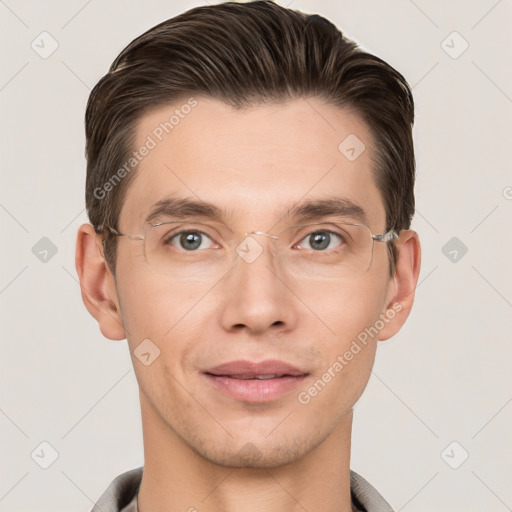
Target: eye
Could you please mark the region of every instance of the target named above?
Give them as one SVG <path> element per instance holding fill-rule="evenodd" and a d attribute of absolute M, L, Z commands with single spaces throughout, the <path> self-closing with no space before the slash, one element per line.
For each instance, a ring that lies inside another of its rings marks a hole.
<path fill-rule="evenodd" d="M 326 249 L 333 249 L 345 241 L 340 234 L 327 230 L 322 230 L 320 231 L 316 231 L 309 234 L 298 243 L 298 248 L 311 249 L 315 251 L 322 251 Z"/>
<path fill-rule="evenodd" d="M 211 248 L 213 242 L 209 236 L 201 231 L 194 230 L 182 231 L 169 237 L 165 242 L 186 251 L 194 251 L 197 249 L 206 249 Z"/>

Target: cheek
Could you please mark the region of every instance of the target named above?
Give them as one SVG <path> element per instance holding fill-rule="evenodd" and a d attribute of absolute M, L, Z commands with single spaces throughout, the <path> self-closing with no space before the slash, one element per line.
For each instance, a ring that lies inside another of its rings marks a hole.
<path fill-rule="evenodd" d="M 209 301 L 202 300 L 208 293 L 210 286 L 200 283 L 189 284 L 173 282 L 155 274 L 143 266 L 130 261 L 122 263 L 119 267 L 117 286 L 121 314 L 132 354 L 143 340 L 149 339 L 156 345 L 165 359 L 178 362 L 194 343 L 205 319 L 210 317 L 213 312 L 205 310 Z"/>
<path fill-rule="evenodd" d="M 307 414 L 317 414 L 321 411 L 329 412 L 332 424 L 332 428 L 347 411 L 351 410 L 362 394 L 368 382 L 375 358 L 377 338 L 369 336 L 365 331 L 366 326 L 371 326 L 372 322 L 370 315 L 346 316 L 338 315 L 338 322 L 333 326 L 336 333 L 336 340 L 323 345 L 322 364 L 307 388 L 301 389 L 298 397 L 299 403 L 309 405 L 304 411 Z"/>
<path fill-rule="evenodd" d="M 316 387 L 320 389 L 324 386 L 330 389 L 320 401 L 326 404 L 335 403 L 343 409 L 352 406 L 357 400 L 367 384 L 373 365 L 376 351 L 378 335 L 384 324 L 381 319 L 387 292 L 386 279 L 382 279 L 382 272 L 375 275 L 369 272 L 363 279 L 346 281 L 335 289 L 315 296 L 313 303 L 315 313 L 330 328 L 330 336 L 318 340 L 321 347 L 323 364 L 318 376 L 320 381 Z"/>
<path fill-rule="evenodd" d="M 362 278 L 342 280 L 335 284 L 330 285 L 316 291 L 310 298 L 306 299 L 313 312 L 329 326 L 333 338 L 343 345 L 348 340 L 355 338 L 362 331 L 373 324 L 384 310 L 388 289 L 386 279 L 382 279 L 382 272 L 374 273 L 367 272 Z"/>

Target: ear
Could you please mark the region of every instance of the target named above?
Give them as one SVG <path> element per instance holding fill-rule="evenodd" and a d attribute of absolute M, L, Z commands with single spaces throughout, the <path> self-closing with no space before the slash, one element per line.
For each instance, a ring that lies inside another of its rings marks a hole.
<path fill-rule="evenodd" d="M 98 322 L 102 334 L 107 338 L 113 340 L 123 340 L 126 336 L 122 321 L 115 283 L 115 279 L 103 257 L 103 248 L 101 242 L 101 235 L 96 233 L 93 226 L 89 224 L 83 224 L 79 229 L 77 235 L 75 259 L 75 265 L 80 282 L 82 299 L 88 311 Z"/>
<path fill-rule="evenodd" d="M 379 333 L 378 340 L 383 341 L 393 336 L 401 329 L 409 315 L 412 307 L 421 265 L 421 249 L 418 234 L 412 230 L 401 230 L 399 239 L 396 244 L 397 254 L 397 261 L 396 270 L 392 280 L 386 303 L 386 309 L 383 313 L 385 322 L 385 326 Z"/>

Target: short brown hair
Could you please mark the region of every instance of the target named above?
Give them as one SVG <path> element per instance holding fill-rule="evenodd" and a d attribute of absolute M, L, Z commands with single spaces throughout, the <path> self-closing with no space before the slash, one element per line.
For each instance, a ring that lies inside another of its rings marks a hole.
<path fill-rule="evenodd" d="M 375 148 L 373 173 L 385 205 L 387 229 L 409 229 L 414 212 L 415 161 L 412 136 L 414 105 L 411 90 L 403 76 L 383 60 L 362 50 L 325 18 L 282 7 L 269 0 L 258 0 L 245 3 L 228 2 L 194 8 L 159 24 L 133 40 L 119 55 L 91 92 L 85 115 L 87 170 L 86 187 L 86 207 L 91 224 L 101 233 L 106 225 L 116 229 L 125 193 L 136 171 L 129 173 L 106 193 L 104 186 L 130 157 L 137 123 L 150 108 L 175 102 L 192 94 L 220 100 L 239 109 L 260 103 L 282 101 L 291 97 L 317 97 L 336 107 L 347 107 L 359 114 L 374 137 Z M 105 259 L 115 274 L 116 237 L 105 232 Z M 396 247 L 388 242 L 391 275 L 396 269 Z"/>

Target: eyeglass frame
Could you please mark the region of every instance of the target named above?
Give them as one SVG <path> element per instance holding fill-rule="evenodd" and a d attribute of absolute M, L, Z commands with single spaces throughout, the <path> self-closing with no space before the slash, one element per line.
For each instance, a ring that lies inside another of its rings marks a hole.
<path fill-rule="evenodd" d="M 145 241 L 145 230 L 168 224 L 173 224 L 191 222 L 187 219 L 182 220 L 166 221 L 148 224 L 144 229 L 143 233 L 137 235 L 126 233 L 122 233 L 114 228 L 103 224 L 95 228 L 95 231 L 99 234 L 103 233 L 106 229 L 112 234 L 118 237 L 125 237 L 131 241 L 140 240 Z M 366 228 L 370 234 L 372 241 L 387 243 L 395 239 L 399 239 L 400 235 L 393 229 L 386 230 L 384 233 L 376 235 L 372 233 L 370 227 L 364 224 L 341 222 L 340 224 L 344 225 L 362 227 Z M 256 235 L 262 235 L 269 238 L 275 239 L 279 239 L 279 236 L 269 234 L 259 230 L 253 230 L 255 231 L 245 232 L 243 236 Z M 323 224 L 320 222 L 315 222 L 311 223 L 293 225 L 283 229 L 280 233 L 289 229 L 296 227 L 304 227 L 310 225 Z M 362 273 L 367 272 L 370 267 L 373 260 L 373 243 L 372 245 L 372 254 L 369 265 Z M 223 223 L 221 223 L 232 232 L 234 232 L 230 227 Z M 104 246 L 106 239 L 105 237 L 102 241 L 102 245 Z"/>

